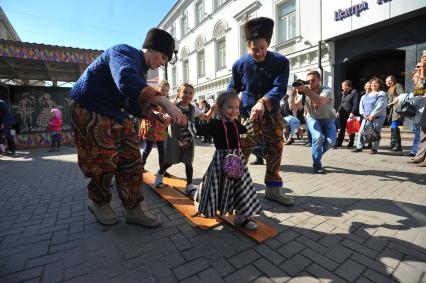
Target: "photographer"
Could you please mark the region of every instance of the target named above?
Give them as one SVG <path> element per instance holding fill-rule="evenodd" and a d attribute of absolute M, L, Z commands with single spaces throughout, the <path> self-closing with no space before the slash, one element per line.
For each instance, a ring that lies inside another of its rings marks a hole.
<path fill-rule="evenodd" d="M 321 86 L 320 81 L 320 73 L 314 70 L 307 73 L 307 81 L 298 80 L 293 83 L 289 101 L 291 109 L 296 108 L 301 104 L 303 99 L 305 99 L 305 104 L 308 112 L 307 119 L 307 126 L 312 135 L 312 148 L 313 168 L 315 173 L 320 174 L 325 174 L 325 171 L 322 166 L 321 159 L 323 154 L 334 145 L 336 138 L 335 111 L 333 107 L 334 101 L 334 97 L 330 88 Z M 297 92 L 304 94 L 296 99 Z"/>

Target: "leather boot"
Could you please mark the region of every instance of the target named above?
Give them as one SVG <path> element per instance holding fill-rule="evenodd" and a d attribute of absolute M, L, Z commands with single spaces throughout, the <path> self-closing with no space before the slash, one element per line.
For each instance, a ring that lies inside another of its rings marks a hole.
<path fill-rule="evenodd" d="M 286 206 L 293 206 L 295 203 L 292 197 L 289 196 L 284 193 L 282 187 L 266 187 L 265 192 L 265 198 L 272 200 L 273 200 Z"/>
<path fill-rule="evenodd" d="M 388 146 L 387 150 L 390 150 L 394 148 L 395 146 L 395 129 L 391 128 L 391 134 L 389 148 Z"/>
<path fill-rule="evenodd" d="M 401 142 L 401 138 L 400 129 L 398 128 L 396 128 L 394 132 L 394 142 L 395 140 L 394 147 L 389 151 L 400 152 L 402 151 Z"/>
<path fill-rule="evenodd" d="M 95 203 L 91 200 L 89 200 L 88 205 L 89 210 L 102 225 L 112 225 L 117 224 L 118 220 L 114 211 L 111 207 L 109 203 L 103 204 L 99 204 Z"/>
<path fill-rule="evenodd" d="M 127 209 L 127 213 L 126 218 L 127 223 L 136 224 L 141 225 L 147 227 L 156 227 L 160 225 L 160 221 L 159 217 L 155 215 L 150 212 L 148 207 L 144 201 L 143 201 L 136 207 L 131 209 Z"/>

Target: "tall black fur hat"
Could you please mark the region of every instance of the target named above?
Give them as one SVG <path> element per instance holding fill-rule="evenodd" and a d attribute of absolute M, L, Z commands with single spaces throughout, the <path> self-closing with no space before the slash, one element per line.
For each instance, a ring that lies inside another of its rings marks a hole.
<path fill-rule="evenodd" d="M 266 39 L 268 43 L 270 43 L 272 38 L 274 23 L 272 19 L 265 17 L 260 17 L 252 19 L 245 23 L 244 27 L 245 37 L 246 40 L 252 40 L 262 38 Z"/>
<path fill-rule="evenodd" d="M 173 53 L 175 49 L 175 42 L 173 38 L 168 32 L 161 29 L 155 28 L 153 28 L 149 30 L 147 34 L 144 42 L 142 48 L 147 49 L 152 49 L 163 53 L 168 56 L 168 57 L 169 62 L 172 58 Z"/>

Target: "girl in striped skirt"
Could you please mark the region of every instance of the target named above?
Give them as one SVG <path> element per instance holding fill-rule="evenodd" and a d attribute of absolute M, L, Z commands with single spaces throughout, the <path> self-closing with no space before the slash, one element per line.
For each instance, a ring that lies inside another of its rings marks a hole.
<path fill-rule="evenodd" d="M 198 209 L 199 214 L 211 218 L 217 214 L 224 215 L 227 213 L 233 213 L 236 209 L 235 223 L 245 229 L 249 230 L 253 230 L 257 229 L 257 225 L 251 217 L 260 212 L 261 208 L 254 185 L 245 162 L 244 165 L 244 172 L 242 178 L 232 178 L 226 175 L 223 170 L 225 157 L 229 154 L 236 154 L 243 160 L 243 155 L 240 148 L 240 138 L 239 134 L 243 134 L 247 132 L 246 127 L 240 124 L 238 120 L 240 104 L 238 96 L 233 92 L 226 92 L 218 95 L 216 106 L 219 113 L 218 119 L 212 119 L 206 124 L 198 127 L 197 130 L 201 136 L 205 133 L 212 135 L 216 150 L 212 160 L 205 174 L 201 185 L 197 192 L 195 199 L 199 202 Z"/>

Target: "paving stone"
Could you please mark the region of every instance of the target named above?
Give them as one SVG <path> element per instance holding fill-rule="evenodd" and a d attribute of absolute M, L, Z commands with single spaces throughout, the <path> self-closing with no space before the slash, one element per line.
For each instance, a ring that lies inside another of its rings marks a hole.
<path fill-rule="evenodd" d="M 266 258 L 271 262 L 276 265 L 277 265 L 284 261 L 286 259 L 278 253 L 267 246 L 265 245 L 258 245 L 258 246 L 254 248 L 261 256 Z"/>
<path fill-rule="evenodd" d="M 312 261 L 303 256 L 299 254 L 298 254 L 286 261 L 284 263 L 280 265 L 280 269 L 292 276 L 296 275 L 312 263 Z"/>
<path fill-rule="evenodd" d="M 258 278 L 262 276 L 261 272 L 252 265 L 249 265 L 231 274 L 225 278 L 225 281 L 231 283 L 240 283 L 251 282 Z"/>
<path fill-rule="evenodd" d="M 209 268 L 199 273 L 198 275 L 202 283 L 214 283 L 225 282 L 224 280 L 219 273 L 212 268 Z"/>
<path fill-rule="evenodd" d="M 260 257 L 259 253 L 251 249 L 237 255 L 233 257 L 229 258 L 229 262 L 236 268 L 238 269 L 246 265 L 251 263 Z"/>
<path fill-rule="evenodd" d="M 343 262 L 354 252 L 342 246 L 338 245 L 337 245 L 329 251 L 326 255 L 328 257 L 334 261 L 338 263 L 342 263 Z"/>
<path fill-rule="evenodd" d="M 409 283 L 420 282 L 420 280 L 424 275 L 425 271 L 423 270 L 418 270 L 407 264 L 403 262 L 401 262 L 394 272 L 393 275 L 397 280 L 401 282 L 405 282 Z"/>
<path fill-rule="evenodd" d="M 336 269 L 335 273 L 346 280 L 350 282 L 354 282 L 362 273 L 366 268 L 365 266 L 361 265 L 354 261 L 350 259 L 346 261 Z"/>
<path fill-rule="evenodd" d="M 263 258 L 262 258 L 253 263 L 257 269 L 258 269 L 268 277 L 272 279 L 272 281 L 277 282 L 283 282 L 289 280 L 291 277 L 286 273 L 282 270 L 278 268 L 269 261 Z"/>
<path fill-rule="evenodd" d="M 386 283 L 399 282 L 389 277 L 390 275 L 389 273 L 387 276 L 377 272 L 375 270 L 369 269 L 365 272 L 364 272 L 363 276 L 369 279 L 373 282 L 381 282 Z"/>
<path fill-rule="evenodd" d="M 291 242 L 278 249 L 278 252 L 282 255 L 287 258 L 289 258 L 298 253 L 306 247 L 300 243 L 296 241 L 292 241 L 294 242 Z"/>
<path fill-rule="evenodd" d="M 309 249 L 305 249 L 300 253 L 302 254 L 309 259 L 315 262 L 329 270 L 334 270 L 338 265 L 337 263 L 331 260 L 324 256 L 313 250 L 308 248 Z"/>
<path fill-rule="evenodd" d="M 321 281 L 319 282 L 330 282 L 337 283 L 341 282 L 342 283 L 347 282 L 347 281 L 326 269 L 315 263 L 312 263 L 307 269 L 308 272 Z"/>
<path fill-rule="evenodd" d="M 196 259 L 198 260 L 191 261 L 184 264 L 174 269 L 173 271 L 178 279 L 181 280 L 185 278 L 189 277 L 203 270 L 208 268 L 209 266 L 208 262 L 204 259 Z"/>

